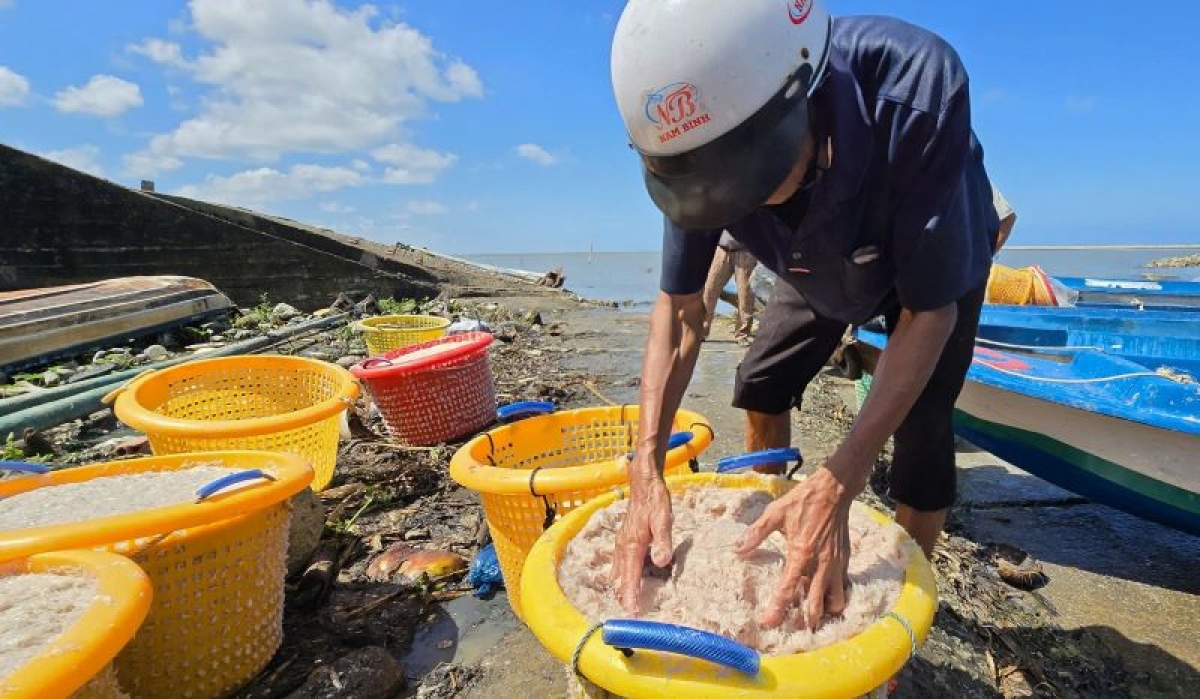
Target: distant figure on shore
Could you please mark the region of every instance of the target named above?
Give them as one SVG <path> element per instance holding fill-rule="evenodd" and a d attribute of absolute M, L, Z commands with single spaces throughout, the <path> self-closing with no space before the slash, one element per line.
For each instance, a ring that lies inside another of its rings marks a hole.
<path fill-rule="evenodd" d="M 752 254 L 746 251 L 726 230 L 720 237 L 708 275 L 703 294 L 706 316 L 703 326 L 703 338 L 707 339 L 721 293 L 731 276 L 735 279 L 737 290 L 737 315 L 734 338 L 737 343 L 746 347 L 750 342 L 755 311 L 755 299 L 751 284 L 751 277 L 758 263 Z"/>
<path fill-rule="evenodd" d="M 996 252 L 998 253 L 1008 239 L 1015 224 L 1017 217 L 1015 211 L 998 188 L 992 185 L 993 202 L 1000 224 L 996 242 Z"/>
<path fill-rule="evenodd" d="M 535 284 L 539 286 L 544 286 L 552 288 L 561 288 L 565 282 L 565 276 L 561 267 L 558 267 L 553 270 L 546 273 Z"/>

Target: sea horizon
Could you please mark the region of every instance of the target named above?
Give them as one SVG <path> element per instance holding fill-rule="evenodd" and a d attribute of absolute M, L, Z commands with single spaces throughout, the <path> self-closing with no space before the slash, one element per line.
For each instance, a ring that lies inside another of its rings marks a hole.
<path fill-rule="evenodd" d="M 538 275 L 558 269 L 566 276 L 564 288 L 585 298 L 642 307 L 651 303 L 657 293 L 661 252 L 654 250 L 632 251 L 593 251 L 570 252 L 518 252 L 461 254 L 456 257 L 475 263 Z M 1145 245 L 1114 244 L 1110 245 L 1007 245 L 996 258 L 998 263 L 1013 267 L 1039 265 L 1051 276 L 1073 276 L 1136 279 L 1144 279 L 1151 274 L 1157 279 L 1196 280 L 1200 275 L 1200 268 L 1147 268 L 1146 264 L 1156 259 L 1194 254 L 1200 251 L 1200 244 L 1151 244 Z"/>

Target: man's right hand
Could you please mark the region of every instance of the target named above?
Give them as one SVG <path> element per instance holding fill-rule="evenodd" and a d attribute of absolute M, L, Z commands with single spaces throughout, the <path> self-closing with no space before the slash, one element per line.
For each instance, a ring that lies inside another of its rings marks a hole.
<path fill-rule="evenodd" d="M 641 589 L 643 569 L 648 552 L 654 565 L 664 567 L 669 566 L 674 556 L 671 534 L 673 519 L 670 495 L 660 471 L 653 462 L 654 456 L 645 454 L 649 449 L 641 449 L 629 465 L 631 491 L 629 508 L 617 536 L 610 581 L 616 586 L 621 604 L 628 614 L 638 614 L 641 610 Z"/>
<path fill-rule="evenodd" d="M 674 557 L 671 536 L 672 518 L 670 496 L 663 479 L 666 437 L 672 430 L 673 421 L 699 355 L 705 311 L 703 299 L 699 293 L 677 296 L 660 293 L 650 317 L 650 328 L 643 365 L 640 396 L 639 439 L 635 455 L 628 465 L 630 488 L 630 505 L 615 542 L 610 579 L 626 612 L 633 614 L 640 613 L 642 575 L 648 552 L 655 566 L 667 567 Z"/>

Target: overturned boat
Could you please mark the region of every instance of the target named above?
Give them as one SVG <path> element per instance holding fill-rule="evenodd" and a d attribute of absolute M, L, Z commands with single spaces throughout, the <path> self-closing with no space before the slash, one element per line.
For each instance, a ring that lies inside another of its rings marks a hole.
<path fill-rule="evenodd" d="M 90 283 L 6 292 L 0 292 L 0 372 L 9 372 L 30 365 L 43 363 L 151 335 L 223 314 L 231 307 L 230 299 L 206 281 L 183 276 L 140 276 L 105 280 Z"/>

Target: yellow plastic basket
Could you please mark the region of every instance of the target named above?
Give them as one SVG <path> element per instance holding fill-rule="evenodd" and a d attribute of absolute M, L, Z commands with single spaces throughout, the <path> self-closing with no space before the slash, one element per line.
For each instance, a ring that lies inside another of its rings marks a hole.
<path fill-rule="evenodd" d="M 108 402 L 115 398 L 114 414 L 123 422 L 147 434 L 153 453 L 158 455 L 237 449 L 292 452 L 308 460 L 314 472 L 312 487 L 317 492 L 329 485 L 336 464 L 341 415 L 359 395 L 360 387 L 347 370 L 324 361 L 290 356 L 256 355 L 198 360 L 142 375 L 104 399 Z"/>
<path fill-rule="evenodd" d="M 146 616 L 151 604 L 151 583 L 140 567 L 125 557 L 105 552 L 76 550 L 41 554 L 0 565 L 0 577 L 25 574 L 47 574 L 80 575 L 95 578 L 97 582 L 96 598 L 81 617 L 28 662 L 6 677 L 0 678 L 0 695 L 9 699 L 116 699 L 127 696 L 119 688 L 111 661 L 133 636 Z"/>
<path fill-rule="evenodd" d="M 435 316 L 421 315 L 388 315 L 368 318 L 359 321 L 358 328 L 363 334 L 366 346 L 371 356 L 379 355 L 392 350 L 423 342 L 437 339 L 443 336 L 450 323 L 448 319 Z"/>
<path fill-rule="evenodd" d="M 572 604 L 558 584 L 557 570 L 566 548 L 595 512 L 613 503 L 624 492 L 613 492 L 587 503 L 559 521 L 540 538 L 527 557 L 520 592 L 526 610 L 525 621 L 541 643 L 563 662 L 570 664 L 576 648 L 583 641 L 577 666 L 587 688 L 593 683 L 603 689 L 589 696 L 611 694 L 632 699 L 667 696 L 680 699 L 713 697 L 847 699 L 875 692 L 900 670 L 927 636 L 936 610 L 936 588 L 931 567 L 916 544 L 908 539 L 910 558 L 902 591 L 890 614 L 851 638 L 811 652 L 762 657 L 758 675 L 748 675 L 700 659 L 641 650 L 628 657 L 603 643 L 589 621 Z M 675 494 L 694 484 L 762 490 L 778 497 L 795 483 L 781 478 L 752 474 L 726 474 L 704 473 L 668 478 L 668 487 Z M 869 513 L 879 522 L 891 521 L 873 509 Z"/>
<path fill-rule="evenodd" d="M 460 484 L 479 492 L 507 589 L 509 602 L 518 616 L 523 616 L 519 595 L 521 571 L 528 551 L 554 519 L 562 516 L 589 500 L 629 481 L 623 457 L 633 450 L 637 438 L 639 409 L 635 406 L 614 406 L 571 410 L 530 418 L 494 429 L 469 441 L 457 451 L 450 462 L 450 475 Z M 691 432 L 692 440 L 667 452 L 665 469 L 668 474 L 690 473 L 690 465 L 711 444 L 713 433 L 708 421 L 697 413 L 680 410 L 673 421 L 673 432 Z"/>
<path fill-rule="evenodd" d="M 153 601 L 145 623 L 115 661 L 122 688 L 139 698 L 202 698 L 228 696 L 254 677 L 265 667 L 281 643 L 286 549 L 290 516 L 289 498 L 310 484 L 313 472 L 300 456 L 286 453 L 231 451 L 141 458 L 80 467 L 0 481 L 0 499 L 33 489 L 115 475 L 182 469 L 199 464 L 215 464 L 238 469 L 258 469 L 270 476 L 199 501 L 69 524 L 0 532 L 0 561 L 51 551 L 75 548 L 100 548 L 127 556 L 141 566 L 154 585 Z"/>

